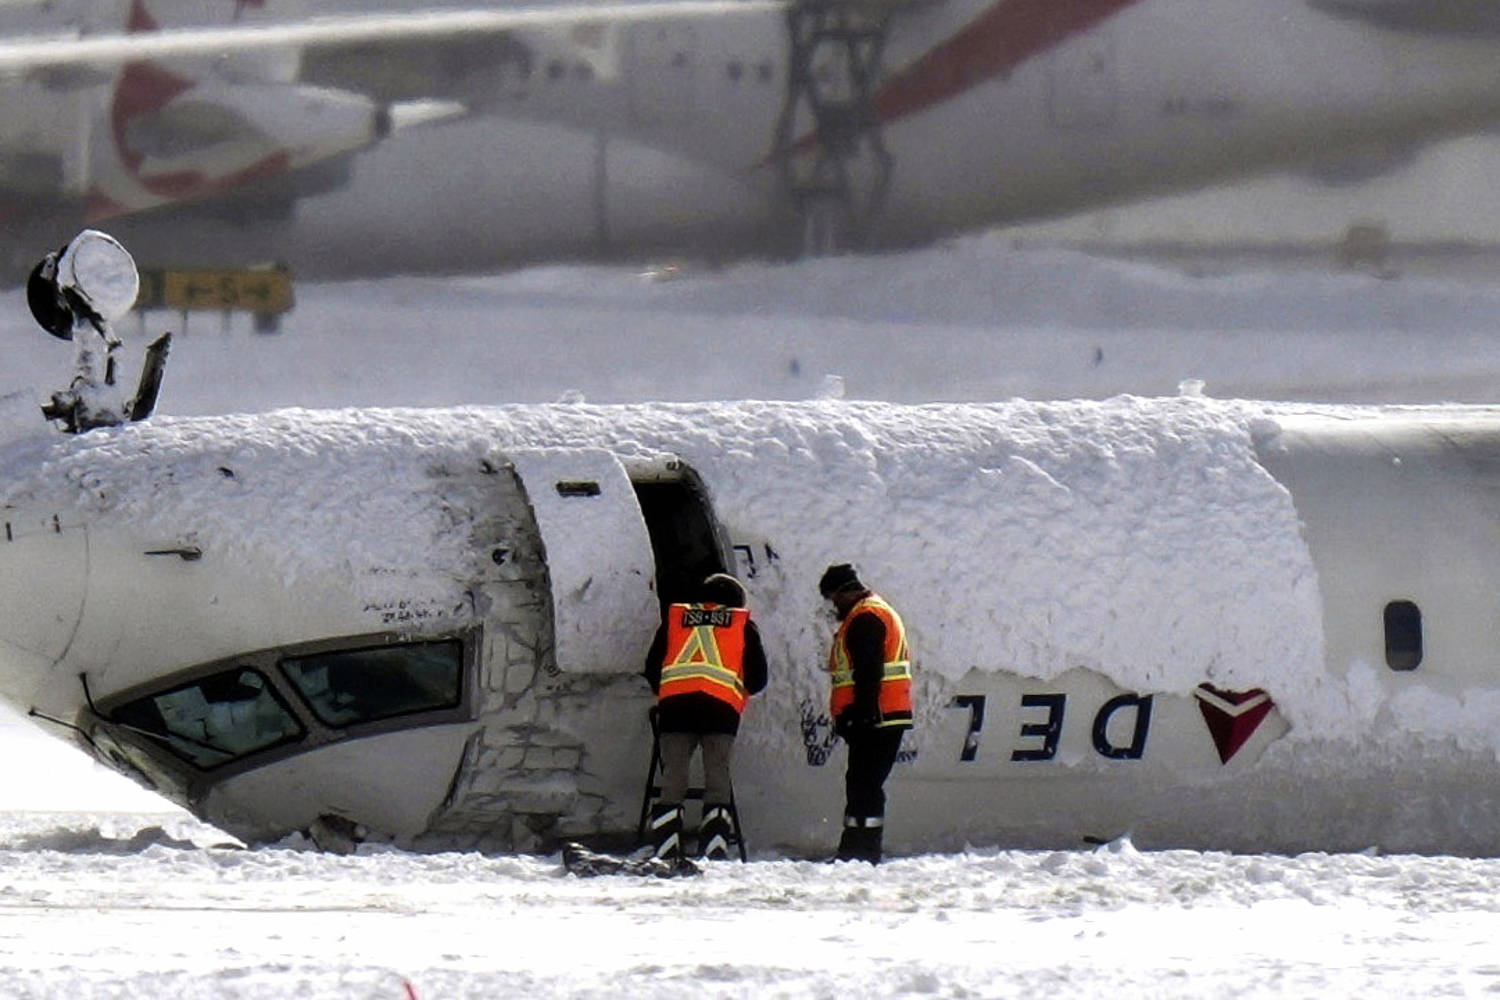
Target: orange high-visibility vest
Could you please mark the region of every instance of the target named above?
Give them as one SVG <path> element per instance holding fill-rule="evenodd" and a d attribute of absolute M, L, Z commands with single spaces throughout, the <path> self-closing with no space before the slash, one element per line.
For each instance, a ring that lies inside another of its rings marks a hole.
<path fill-rule="evenodd" d="M 744 682 L 745 635 L 749 617 L 748 609 L 722 607 L 713 603 L 669 605 L 667 619 L 666 651 L 658 691 L 658 700 L 689 693 L 704 693 L 723 701 L 742 713 L 748 698 Z"/>
<path fill-rule="evenodd" d="M 847 627 L 856 616 L 863 613 L 874 613 L 885 625 L 884 660 L 878 698 L 881 719 L 877 725 L 882 727 L 909 726 L 913 718 L 912 681 L 909 651 L 903 622 L 891 606 L 876 594 L 870 594 L 854 605 L 841 623 L 830 650 L 828 669 L 831 676 L 830 715 L 835 719 L 855 701 L 854 673 L 845 642 Z"/>

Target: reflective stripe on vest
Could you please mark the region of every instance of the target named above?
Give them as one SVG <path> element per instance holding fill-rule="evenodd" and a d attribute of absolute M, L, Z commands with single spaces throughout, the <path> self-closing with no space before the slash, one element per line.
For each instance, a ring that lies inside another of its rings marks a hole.
<path fill-rule="evenodd" d="M 830 650 L 828 669 L 831 676 L 830 715 L 835 719 L 855 701 L 855 687 L 853 667 L 850 661 L 845 640 L 848 627 L 857 615 L 868 612 L 876 615 L 885 627 L 884 662 L 878 697 L 878 705 L 881 717 L 878 726 L 909 726 L 913 717 L 912 682 L 909 651 L 903 622 L 891 606 L 876 594 L 870 594 L 854 605 L 841 623 Z"/>
<path fill-rule="evenodd" d="M 690 693 L 709 694 L 742 713 L 747 700 L 743 665 L 746 629 L 749 619 L 748 609 L 723 607 L 713 604 L 673 604 L 668 608 L 666 650 L 658 691 L 658 700 Z"/>

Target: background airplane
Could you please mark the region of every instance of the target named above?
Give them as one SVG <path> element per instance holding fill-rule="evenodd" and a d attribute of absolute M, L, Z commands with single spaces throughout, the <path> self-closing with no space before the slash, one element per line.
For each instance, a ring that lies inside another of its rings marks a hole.
<path fill-rule="evenodd" d="M 0 6 L 0 208 L 5 274 L 17 280 L 41 247 L 58 244 L 87 222 L 108 222 L 144 263 L 283 261 L 308 277 L 489 268 L 521 260 L 657 252 L 726 254 L 917 243 L 946 234 L 1292 167 L 1335 176 L 1382 170 L 1429 141 L 1492 127 L 1500 110 L 1495 18 L 1484 4 L 1443 5 L 1347 0 L 945 0 L 941 3 L 800 5 L 760 1 L 399 12 L 341 3 L 114 1 L 66 4 L 27 2 Z"/>

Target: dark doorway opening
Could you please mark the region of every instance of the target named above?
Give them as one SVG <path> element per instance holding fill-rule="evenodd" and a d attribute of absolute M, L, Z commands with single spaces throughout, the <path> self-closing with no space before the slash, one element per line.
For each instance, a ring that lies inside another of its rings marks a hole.
<path fill-rule="evenodd" d="M 705 577 L 717 572 L 729 572 L 729 549 L 700 479 L 692 469 L 679 465 L 661 476 L 632 481 L 650 539 L 656 568 L 658 597 L 664 610 L 669 603 L 692 601 L 697 595 L 697 587 Z"/>

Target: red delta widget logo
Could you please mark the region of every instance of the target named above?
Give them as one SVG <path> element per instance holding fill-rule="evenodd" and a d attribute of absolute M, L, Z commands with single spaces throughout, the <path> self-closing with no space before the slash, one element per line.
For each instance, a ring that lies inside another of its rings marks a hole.
<path fill-rule="evenodd" d="M 1260 688 L 1232 692 L 1204 683 L 1193 690 L 1193 698 L 1221 764 L 1226 765 L 1244 748 L 1275 708 L 1273 698 Z M 1110 760 L 1140 760 L 1144 756 L 1151 730 L 1156 696 L 1127 693 L 1110 698 L 1093 714 L 1090 730 L 1091 746 L 1100 757 Z M 1019 707 L 1029 715 L 1018 727 L 1019 744 L 1011 748 L 1009 761 L 1021 763 L 1044 762 L 1056 759 L 1067 711 L 1068 695 L 1060 692 L 1022 694 Z M 985 695 L 959 695 L 949 705 L 969 711 L 968 727 L 959 760 L 969 763 L 977 759 L 987 700 Z"/>

